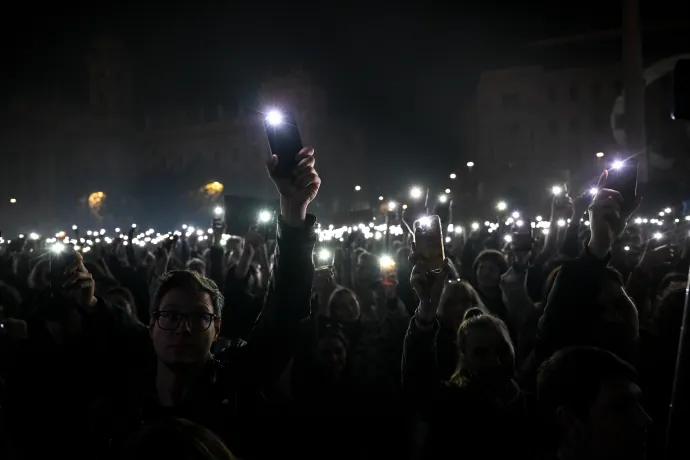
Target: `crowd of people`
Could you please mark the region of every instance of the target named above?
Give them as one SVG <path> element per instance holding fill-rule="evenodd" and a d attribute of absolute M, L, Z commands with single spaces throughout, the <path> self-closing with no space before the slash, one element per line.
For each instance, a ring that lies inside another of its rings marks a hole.
<path fill-rule="evenodd" d="M 163 240 L 151 251 L 121 239 L 99 242 L 85 251 L 76 245 L 60 254 L 29 245 L 3 245 L 0 290 L 0 458 L 15 460 L 65 457 L 75 459 L 260 459 L 277 458 L 362 459 L 519 458 L 578 460 L 659 458 L 665 455 L 664 441 L 690 262 L 690 238 L 683 222 L 660 236 L 633 218 L 639 202 L 606 187 L 605 172 L 595 194 L 554 198 L 545 232 L 518 233 L 509 239 L 491 226 L 474 225 L 445 239 L 445 258 L 438 268 L 415 245 L 415 229 L 372 239 L 363 228 L 349 227 L 346 237 L 331 240 L 333 257 L 325 262 L 314 253 L 320 238 L 316 217 L 306 212 L 321 187 L 312 148 L 301 150 L 291 179 L 275 174 L 276 156 L 267 165 L 281 199 L 274 242 L 253 227 L 240 239 L 226 239 L 223 227 L 215 226 L 206 239 L 182 234 L 176 247 Z M 451 228 L 442 216 L 441 228 Z"/>

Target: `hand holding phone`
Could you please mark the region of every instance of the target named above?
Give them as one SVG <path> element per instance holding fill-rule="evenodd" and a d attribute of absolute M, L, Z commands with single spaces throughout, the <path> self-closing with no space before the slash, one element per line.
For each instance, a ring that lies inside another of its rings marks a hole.
<path fill-rule="evenodd" d="M 632 209 L 635 205 L 637 201 L 638 161 L 636 158 L 630 158 L 624 161 L 616 161 L 607 171 L 607 175 L 604 183 L 604 187 L 619 192 L 623 198 L 626 210 Z"/>
<path fill-rule="evenodd" d="M 413 223 L 413 228 L 416 254 L 425 260 L 429 271 L 439 271 L 443 268 L 445 258 L 443 236 L 440 219 L 437 215 L 421 217 Z"/>
<path fill-rule="evenodd" d="M 302 150 L 303 145 L 294 115 L 288 111 L 271 110 L 266 115 L 264 119 L 264 125 L 271 153 L 278 158 L 278 163 L 275 171 L 276 177 L 287 178 L 294 177 L 293 170 L 297 166 L 296 157 L 298 153 Z"/>

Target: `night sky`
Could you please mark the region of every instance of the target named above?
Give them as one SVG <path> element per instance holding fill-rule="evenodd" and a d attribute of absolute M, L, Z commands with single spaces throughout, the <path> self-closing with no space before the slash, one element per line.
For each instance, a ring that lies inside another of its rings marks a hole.
<path fill-rule="evenodd" d="M 299 2 L 232 2 L 232 6 L 201 2 L 167 4 L 163 2 L 99 2 L 85 8 L 67 3 L 52 4 L 38 12 L 31 5 L 3 17 L 3 92 L 11 92 L 20 87 L 32 90 L 56 84 L 77 70 L 92 37 L 108 34 L 124 40 L 132 56 L 136 74 L 137 101 L 147 107 L 176 107 L 218 102 L 232 104 L 244 97 L 266 77 L 301 65 L 328 94 L 329 112 L 355 127 L 363 127 L 378 153 L 373 161 L 377 166 L 398 159 L 408 168 L 445 169 L 458 162 L 461 112 L 472 100 L 480 70 L 500 66 L 507 52 L 533 40 L 589 31 L 620 27 L 620 1 L 504 1 L 486 0 L 479 2 L 380 2 L 311 4 Z M 681 2 L 642 1 L 645 20 L 671 17 Z"/>

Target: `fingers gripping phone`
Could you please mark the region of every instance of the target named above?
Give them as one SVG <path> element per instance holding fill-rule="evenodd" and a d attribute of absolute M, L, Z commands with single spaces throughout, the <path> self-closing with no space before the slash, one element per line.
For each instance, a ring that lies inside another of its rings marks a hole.
<path fill-rule="evenodd" d="M 69 275 L 65 273 L 68 267 L 74 263 L 76 259 L 76 251 L 72 245 L 57 245 L 51 250 L 50 265 L 50 286 L 53 291 L 57 291 L 61 290 Z"/>
<path fill-rule="evenodd" d="M 630 207 L 634 206 L 637 194 L 638 168 L 639 161 L 635 158 L 631 158 L 624 161 L 616 162 L 607 172 L 608 174 L 605 183 L 605 187 L 619 192 L 622 196 L 626 207 Z"/>
<path fill-rule="evenodd" d="M 294 177 L 293 170 L 297 166 L 296 157 L 303 147 L 301 138 L 294 115 L 288 111 L 270 110 L 264 119 L 264 125 L 268 140 L 270 150 L 272 155 L 276 155 L 278 159 L 278 163 L 275 173 L 277 177 L 286 178 L 290 178 Z"/>

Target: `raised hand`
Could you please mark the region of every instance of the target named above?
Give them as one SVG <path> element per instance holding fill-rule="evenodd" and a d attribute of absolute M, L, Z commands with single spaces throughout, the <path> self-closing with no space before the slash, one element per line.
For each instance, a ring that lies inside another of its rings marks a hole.
<path fill-rule="evenodd" d="M 278 157 L 274 155 L 267 162 L 267 170 L 281 196 L 281 215 L 290 225 L 299 225 L 304 221 L 308 204 L 317 196 L 321 184 L 321 180 L 315 168 L 314 148 L 304 147 L 296 156 L 297 165 L 293 171 L 293 178 L 279 177 L 277 173 Z"/>

